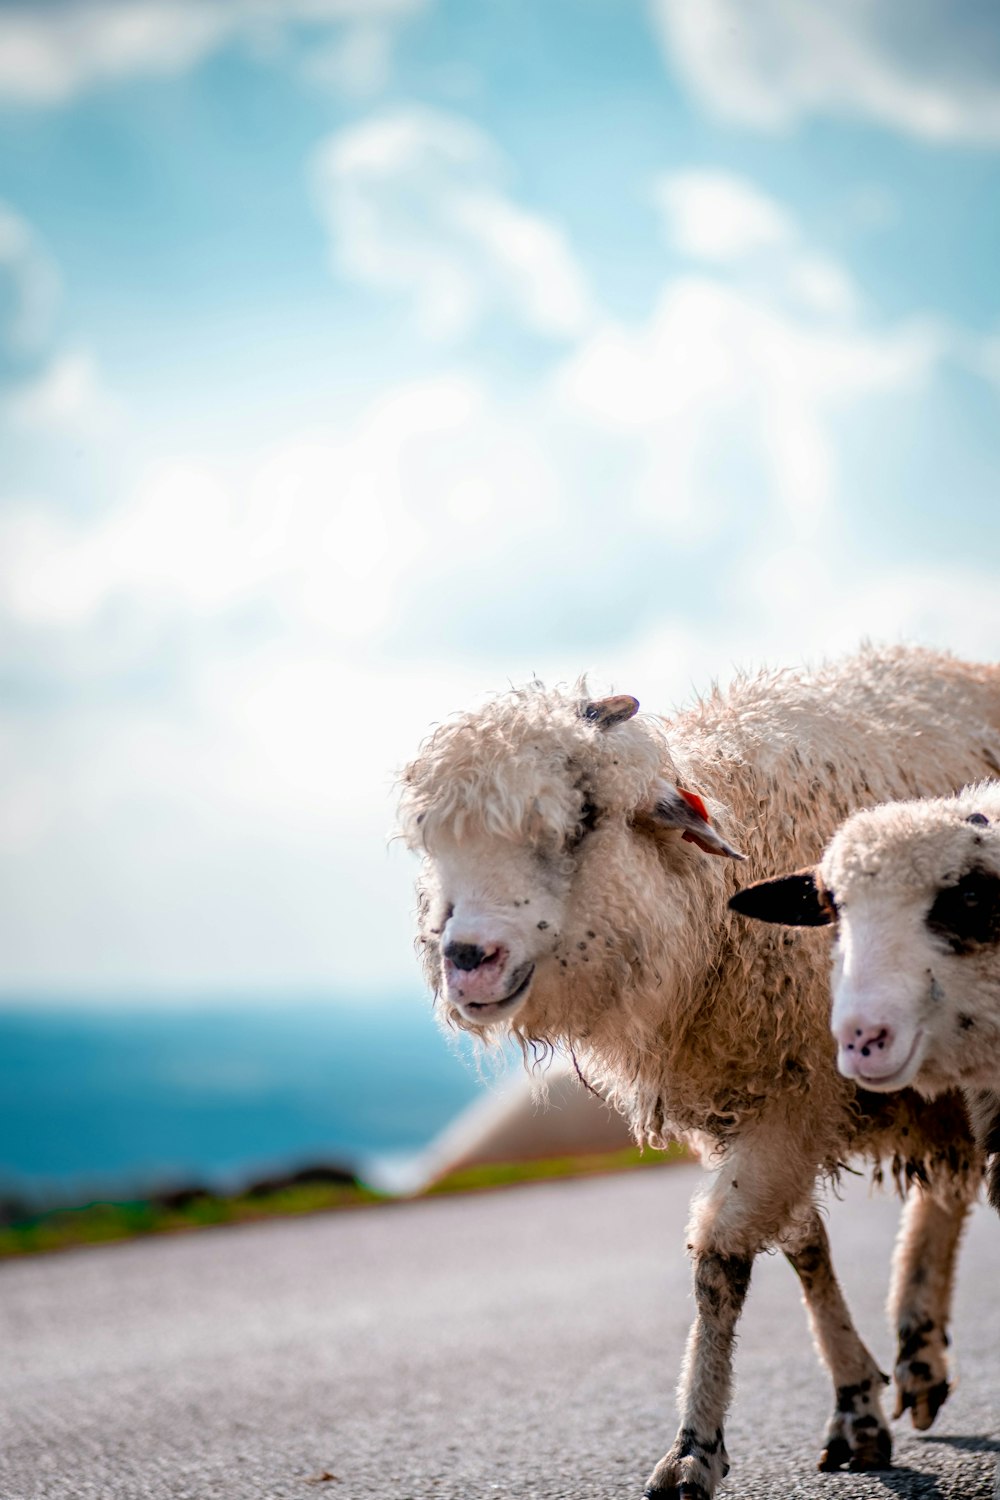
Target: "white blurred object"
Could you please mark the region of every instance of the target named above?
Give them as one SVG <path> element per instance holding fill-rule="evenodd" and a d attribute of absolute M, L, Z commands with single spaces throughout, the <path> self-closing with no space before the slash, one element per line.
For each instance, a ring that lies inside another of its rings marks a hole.
<path fill-rule="evenodd" d="M 375 1159 L 367 1163 L 363 1176 L 373 1188 L 399 1195 L 415 1193 L 450 1172 L 485 1164 L 615 1152 L 635 1144 L 623 1119 L 580 1083 L 573 1069 L 565 1062 L 555 1062 L 546 1074 L 544 1092 L 523 1072 L 515 1073 L 470 1104 L 416 1157 Z"/>

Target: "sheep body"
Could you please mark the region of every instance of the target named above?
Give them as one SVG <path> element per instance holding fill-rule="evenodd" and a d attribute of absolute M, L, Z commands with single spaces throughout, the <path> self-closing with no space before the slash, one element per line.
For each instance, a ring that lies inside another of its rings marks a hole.
<path fill-rule="evenodd" d="M 589 1080 L 628 1117 L 638 1138 L 658 1146 L 675 1135 L 708 1143 L 718 1169 L 691 1220 L 697 1310 L 681 1390 L 682 1431 L 649 1480 L 649 1495 L 675 1498 L 683 1486 L 710 1498 L 727 1467 L 721 1429 L 729 1395 L 733 1333 L 756 1252 L 780 1244 L 799 1274 L 818 1343 L 839 1387 L 857 1393 L 830 1423 L 823 1463 L 873 1467 L 887 1461 L 889 1444 L 878 1403 L 879 1369 L 854 1332 L 837 1287 L 813 1197 L 816 1174 L 835 1172 L 848 1155 L 889 1156 L 901 1171 L 941 1185 L 933 1214 L 923 1195 L 908 1213 L 907 1242 L 950 1264 L 964 1211 L 962 1175 L 976 1173 L 963 1112 L 953 1105 L 931 1111 L 916 1093 L 864 1097 L 836 1069 L 828 1024 L 827 951 L 821 936 L 780 934 L 734 921 L 726 909 L 735 862 L 705 856 L 745 847 L 751 874 L 806 860 L 853 809 L 875 800 L 946 793 L 1000 763 L 1000 671 L 929 652 L 868 649 L 838 666 L 744 678 L 671 722 L 600 704 L 535 686 L 506 695 L 435 730 L 403 777 L 402 824 L 410 844 L 424 855 L 417 936 L 427 975 L 450 1024 L 572 1051 Z M 897 1368 L 903 1401 L 928 1426 L 943 1379 L 939 1363 L 926 1390 L 912 1370 Z M 672 810 L 691 791 L 705 799 L 710 825 L 678 822 Z M 916 1292 L 899 1314 L 902 1331 Z"/>

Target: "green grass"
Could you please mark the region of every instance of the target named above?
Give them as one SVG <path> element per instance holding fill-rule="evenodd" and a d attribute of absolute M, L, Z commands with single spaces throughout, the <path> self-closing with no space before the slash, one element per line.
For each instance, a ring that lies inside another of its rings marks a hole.
<path fill-rule="evenodd" d="M 153 1201 L 96 1202 L 73 1208 L 52 1210 L 0 1228 L 0 1259 L 167 1233 L 380 1204 L 388 1206 L 399 1201 L 362 1186 L 306 1181 L 260 1195 L 218 1196 L 198 1193 L 180 1206 L 165 1207 Z M 456 1171 L 437 1182 L 417 1197 L 478 1192 L 522 1183 L 660 1166 L 685 1157 L 683 1147 L 675 1146 L 663 1151 L 628 1149 L 618 1152 L 486 1165 Z"/>
<path fill-rule="evenodd" d="M 684 1147 L 673 1145 L 665 1151 L 643 1150 L 633 1147 L 610 1153 L 552 1158 L 469 1167 L 452 1173 L 433 1184 L 421 1196 L 429 1197 L 445 1194 L 486 1190 L 525 1182 L 585 1176 L 641 1168 L 660 1166 L 667 1162 L 686 1158 Z"/>

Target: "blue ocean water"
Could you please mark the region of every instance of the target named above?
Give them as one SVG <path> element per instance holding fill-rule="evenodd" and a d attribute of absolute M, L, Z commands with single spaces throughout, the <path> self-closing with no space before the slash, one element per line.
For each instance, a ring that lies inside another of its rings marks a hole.
<path fill-rule="evenodd" d="M 38 1198 L 91 1196 L 203 1181 L 215 1186 L 237 1186 L 256 1175 L 324 1161 L 354 1165 L 375 1154 L 414 1151 L 428 1142 L 481 1087 L 470 1056 L 445 1042 L 428 1013 L 427 1001 L 417 996 L 362 1005 L 335 999 L 164 1004 L 137 999 L 134 1004 L 0 1003 L 0 1190 Z"/>

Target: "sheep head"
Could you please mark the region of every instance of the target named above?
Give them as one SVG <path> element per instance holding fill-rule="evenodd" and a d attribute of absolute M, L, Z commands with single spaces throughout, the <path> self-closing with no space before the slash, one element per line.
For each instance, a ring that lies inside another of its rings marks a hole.
<path fill-rule="evenodd" d="M 741 858 L 714 828 L 698 795 L 679 791 L 661 720 L 637 716 L 638 702 L 627 694 L 601 699 L 546 690 L 537 683 L 494 699 L 478 711 L 439 726 L 404 773 L 400 816 L 408 844 L 423 856 L 418 941 L 430 982 L 456 1025 L 478 1030 L 521 1017 L 533 1035 L 548 1029 L 540 1017 L 554 991 L 564 994 L 569 980 L 584 1006 L 588 992 L 626 978 L 643 951 L 642 911 L 662 862 L 666 834 L 680 863 L 706 852 Z M 650 930 L 670 920 L 656 912 Z"/>
<path fill-rule="evenodd" d="M 1000 783 L 987 783 L 950 798 L 887 804 L 855 814 L 839 827 L 817 867 L 747 887 L 730 899 L 732 908 L 756 919 L 793 925 L 834 924 L 831 1028 L 837 1042 L 839 1070 L 867 1090 L 890 1091 L 913 1085 L 929 1096 L 954 1085 L 994 1086 L 1000 1070 Z"/>

